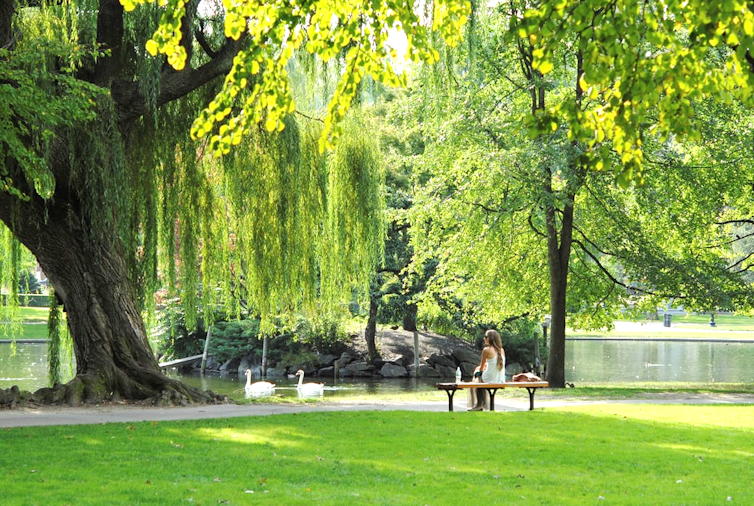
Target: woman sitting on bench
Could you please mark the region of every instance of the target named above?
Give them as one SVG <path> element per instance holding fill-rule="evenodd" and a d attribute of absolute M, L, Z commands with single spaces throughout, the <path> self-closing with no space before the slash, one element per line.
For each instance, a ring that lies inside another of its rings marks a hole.
<path fill-rule="evenodd" d="M 484 339 L 485 346 L 482 352 L 480 365 L 475 369 L 473 381 L 479 381 L 487 383 L 501 383 L 505 382 L 505 355 L 499 333 L 491 329 L 486 331 Z M 469 390 L 468 402 L 471 407 L 469 411 L 481 411 L 485 408 L 489 409 L 489 402 L 486 390 L 482 389 L 474 388 Z"/>

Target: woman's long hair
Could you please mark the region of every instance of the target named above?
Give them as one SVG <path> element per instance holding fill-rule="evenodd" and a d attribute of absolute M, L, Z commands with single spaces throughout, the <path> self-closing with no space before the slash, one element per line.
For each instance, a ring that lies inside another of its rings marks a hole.
<path fill-rule="evenodd" d="M 489 345 L 495 349 L 497 353 L 497 365 L 499 370 L 502 370 L 504 366 L 504 353 L 501 338 L 498 332 L 492 329 L 486 331 L 485 336 L 489 341 Z"/>

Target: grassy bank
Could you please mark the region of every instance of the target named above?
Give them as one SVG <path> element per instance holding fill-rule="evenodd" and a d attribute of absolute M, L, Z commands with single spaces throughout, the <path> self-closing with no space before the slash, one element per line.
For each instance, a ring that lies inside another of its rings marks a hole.
<path fill-rule="evenodd" d="M 47 339 L 47 317 L 50 310 L 46 308 L 26 307 L 19 307 L 19 325 L 20 331 L 14 335 L 12 326 L 6 322 L 0 322 L 0 339 L 9 339 L 13 338 L 20 339 Z"/>
<path fill-rule="evenodd" d="M 716 327 L 709 326 L 710 315 L 672 315 L 671 327 L 664 327 L 662 319 L 658 320 L 649 320 L 643 319 L 619 321 L 615 321 L 615 329 L 607 332 L 587 331 L 568 329 L 566 337 L 575 338 L 583 337 L 600 338 L 622 337 L 627 338 L 692 338 L 715 339 L 739 339 L 754 340 L 754 317 L 724 314 L 715 316 Z"/>
<path fill-rule="evenodd" d="M 747 460 L 754 455 L 754 406 L 603 405 L 504 413 L 340 412 L 178 422 L 3 429 L 0 470 L 3 480 L 3 505 L 268 504 L 315 504 L 438 505 L 462 503 L 568 505 L 603 504 L 710 504 L 754 502 L 749 482 L 753 474 Z"/>
<path fill-rule="evenodd" d="M 677 325 L 683 328 L 713 329 L 723 331 L 754 331 L 754 317 L 742 315 L 724 314 L 715 316 L 716 327 L 710 327 L 710 314 L 694 314 L 696 315 L 672 316 L 671 325 Z"/>

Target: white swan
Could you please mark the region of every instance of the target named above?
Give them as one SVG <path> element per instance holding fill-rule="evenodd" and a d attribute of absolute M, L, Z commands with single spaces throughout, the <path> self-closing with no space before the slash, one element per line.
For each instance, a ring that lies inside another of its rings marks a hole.
<path fill-rule="evenodd" d="M 252 374 L 250 368 L 245 371 L 246 379 L 245 392 L 246 396 L 265 396 L 274 394 L 275 384 L 265 381 L 260 381 L 253 383 L 251 381 Z"/>
<path fill-rule="evenodd" d="M 304 375 L 304 370 L 299 370 L 294 374 L 299 377 L 297 388 L 298 392 L 300 396 L 312 396 L 316 395 L 319 396 L 323 395 L 324 385 L 323 383 L 303 383 Z"/>

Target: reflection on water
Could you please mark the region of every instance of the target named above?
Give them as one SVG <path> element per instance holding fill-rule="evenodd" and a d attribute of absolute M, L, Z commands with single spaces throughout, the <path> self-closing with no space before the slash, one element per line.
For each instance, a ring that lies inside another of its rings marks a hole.
<path fill-rule="evenodd" d="M 566 344 L 566 381 L 584 383 L 594 382 L 605 383 L 640 382 L 754 383 L 754 343 L 594 340 L 590 341 L 568 340 Z M 10 344 L 0 344 L 0 390 L 17 384 L 22 390 L 35 390 L 47 385 L 47 344 L 17 343 L 15 356 Z M 400 379 L 378 380 L 355 378 L 319 378 L 315 381 L 325 383 L 323 397 L 358 397 L 375 394 L 413 392 L 433 390 L 437 379 Z M 180 376 L 175 369 L 166 371 L 169 376 L 178 377 L 189 384 L 237 399 L 245 399 L 245 376 Z M 298 397 L 297 377 L 269 379 L 276 384 L 275 395 Z M 70 364 L 63 367 L 67 381 L 73 374 Z"/>
<path fill-rule="evenodd" d="M 332 398 L 359 397 L 371 394 L 394 393 L 435 390 L 436 379 L 415 379 L 411 378 L 399 379 L 339 378 L 341 379 L 317 377 L 315 381 L 324 383 L 322 398 Z M 245 399 L 245 379 L 242 375 L 240 378 L 229 376 L 207 375 L 203 377 L 199 374 L 193 375 L 181 375 L 174 368 L 166 372 L 169 376 L 177 378 L 191 385 L 236 399 Z M 300 395 L 297 387 L 299 378 L 267 378 L 275 384 L 275 396 L 303 398 L 318 398 L 320 394 L 314 395 Z"/>
<path fill-rule="evenodd" d="M 47 344 L 16 342 L 15 347 L 9 343 L 0 343 L 0 390 L 16 385 L 22 390 L 33 391 L 48 386 L 48 371 Z M 74 376 L 70 356 L 66 361 L 66 365 L 61 365 L 61 380 L 67 382 Z"/>
<path fill-rule="evenodd" d="M 708 383 L 754 383 L 754 342 L 733 343 L 729 342 L 663 341 L 635 341 L 597 340 L 589 341 L 567 340 L 566 345 L 566 382 L 685 382 Z"/>

